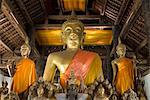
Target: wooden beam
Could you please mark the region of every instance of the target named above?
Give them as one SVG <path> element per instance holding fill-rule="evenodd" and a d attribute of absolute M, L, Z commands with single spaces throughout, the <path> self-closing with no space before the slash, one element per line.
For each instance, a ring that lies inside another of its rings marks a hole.
<path fill-rule="evenodd" d="M 10 52 L 10 53 L 15 54 L 2 40 L 0 40 L 0 44 L 4 46 L 4 48 Z"/>
<path fill-rule="evenodd" d="M 18 1 L 16 2 L 20 4 L 18 4 L 21 10 L 24 14 L 25 16 L 26 14 L 26 19 L 27 19 L 29 24 L 33 26 L 33 22 L 31 17 L 30 16 L 25 6 L 26 5 L 24 5 L 22 0 L 15 0 Z M 8 1 L 9 0 L 7 0 L 7 1 Z"/>
<path fill-rule="evenodd" d="M 148 61 L 148 65 L 150 65 L 150 16 L 149 18 L 150 14 L 150 1 L 148 0 L 142 0 L 143 2 L 143 7 L 142 5 L 143 11 L 144 20 L 145 24 L 145 27 L 144 27 L 147 34 L 148 40 L 148 59 L 147 57 Z"/>
<path fill-rule="evenodd" d="M 47 17 L 48 14 L 46 10 L 46 8 L 43 0 L 39 0 L 44 11 L 44 12 L 46 15 Z"/>
<path fill-rule="evenodd" d="M 13 14 L 11 10 L 5 1 L 5 0 L 2 2 L 2 11 L 11 23 L 13 25 L 11 26 L 15 26 L 14 27 L 19 34 L 21 36 L 24 41 L 25 41 L 25 40 L 27 36 L 26 32 L 24 30 L 20 24 L 19 24 L 17 20 Z"/>
<path fill-rule="evenodd" d="M 82 20 L 88 20 L 101 19 L 103 17 L 100 15 L 77 15 L 77 18 L 80 20 L 84 19 Z M 48 19 L 55 20 L 68 20 L 66 19 L 70 18 L 71 15 L 50 15 L 49 14 Z"/>
<path fill-rule="evenodd" d="M 132 26 L 139 16 L 141 11 L 141 9 L 140 9 L 142 4 L 141 0 L 137 0 L 137 3 L 136 1 L 132 9 L 131 13 L 128 18 L 126 22 L 121 31 L 120 36 L 121 37 L 124 39 L 125 39 L 129 30 Z"/>
<path fill-rule="evenodd" d="M 14 5 L 11 5 L 13 4 L 9 1 L 11 0 L 5 0 L 5 1 L 11 10 L 11 11 L 15 13 Z M 18 20 L 18 21 L 25 30 L 25 25 L 24 24 L 17 14 L 14 14 L 14 15 Z M 4 2 L 4 1 L 3 0 L 3 2 Z M 15 1 L 14 0 L 14 2 L 15 2 Z"/>
<path fill-rule="evenodd" d="M 116 25 L 119 24 L 122 19 L 126 9 L 127 9 L 127 5 L 128 5 L 130 0 L 123 0 L 123 2 L 119 11 L 119 13 L 116 20 L 114 24 Z"/>
<path fill-rule="evenodd" d="M 136 49 L 136 53 L 137 52 L 145 46 L 148 42 L 148 38 L 144 39 Z"/>
<path fill-rule="evenodd" d="M 150 73 L 150 66 L 145 66 L 148 68 L 145 70 L 144 71 L 142 74 L 142 76 L 145 76 Z"/>
<path fill-rule="evenodd" d="M 61 29 L 62 25 L 63 24 L 37 24 L 36 26 L 35 24 L 35 29 Z M 96 29 L 112 29 L 112 26 L 110 25 L 98 25 L 100 26 L 94 25 L 89 25 L 85 24 L 85 28 L 88 29 L 93 29 L 91 28 Z"/>
<path fill-rule="evenodd" d="M 107 3 L 108 0 L 105 0 L 104 6 L 101 14 L 102 16 L 105 15 L 105 11 Z"/>
<path fill-rule="evenodd" d="M 61 5 L 61 1 L 59 0 L 57 0 L 58 5 L 60 12 L 59 10 L 59 15 L 63 15 L 63 11 L 61 10 L 63 10 Z"/>

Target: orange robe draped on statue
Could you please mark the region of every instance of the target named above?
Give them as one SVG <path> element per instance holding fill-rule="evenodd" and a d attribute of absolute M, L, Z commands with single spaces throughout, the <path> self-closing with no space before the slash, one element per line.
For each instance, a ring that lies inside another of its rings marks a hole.
<path fill-rule="evenodd" d="M 124 58 L 119 58 L 119 60 L 117 64 L 118 68 L 117 76 L 116 77 L 115 84 L 117 91 L 121 94 L 122 94 L 126 91 L 131 88 L 132 90 L 134 87 L 134 68 L 132 60 L 128 58 L 122 57 Z"/>
<path fill-rule="evenodd" d="M 100 74 L 104 75 L 103 74 L 102 67 L 102 62 L 99 56 L 97 56 L 99 55 L 95 53 L 82 50 L 79 49 L 76 54 L 73 58 L 65 73 L 62 74 L 61 72 L 60 75 L 61 84 L 64 88 L 66 85 L 66 83 L 69 78 L 71 69 L 74 71 L 75 76 L 78 81 L 84 81 L 84 84 L 87 85 L 88 85 L 94 82 L 95 79 L 99 78 Z"/>
<path fill-rule="evenodd" d="M 32 60 L 28 58 L 25 58 L 18 62 L 16 66 L 16 69 L 17 67 L 16 72 L 13 78 L 12 91 L 13 91 L 19 94 L 23 92 L 27 89 L 28 89 L 29 86 L 33 84 L 36 80 L 36 75 L 35 64 Z"/>

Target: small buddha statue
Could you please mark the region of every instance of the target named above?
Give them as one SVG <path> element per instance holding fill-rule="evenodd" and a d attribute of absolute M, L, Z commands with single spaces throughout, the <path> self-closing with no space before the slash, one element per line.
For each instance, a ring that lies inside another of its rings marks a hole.
<path fill-rule="evenodd" d="M 44 89 L 42 85 L 41 84 L 37 90 L 37 92 L 38 96 L 33 98 L 32 100 L 51 100 L 45 97 L 44 96 Z"/>
<path fill-rule="evenodd" d="M 98 89 L 95 95 L 94 100 L 109 100 L 109 99 L 105 94 L 105 90 L 103 86 L 102 85 L 101 83 L 98 87 Z"/>
<path fill-rule="evenodd" d="M 63 23 L 62 28 L 62 39 L 64 44 L 66 48 L 65 50 L 58 52 L 51 53 L 48 57 L 47 60 L 43 77 L 45 79 L 43 80 L 50 81 L 52 84 L 54 79 L 56 68 L 59 70 L 60 74 L 60 83 L 63 88 L 67 88 L 66 83 L 69 78 L 70 73 L 71 69 L 72 68 L 77 79 L 78 85 L 82 84 L 79 82 L 84 82 L 84 83 L 86 86 L 91 84 L 101 76 L 103 79 L 102 62 L 102 61 L 100 57 L 97 53 L 87 51 L 80 49 L 81 45 L 83 44 L 84 36 L 84 27 L 83 23 L 79 21 L 76 17 L 72 15 L 67 21 Z"/>
<path fill-rule="evenodd" d="M 136 92 L 135 92 L 131 89 L 129 89 L 129 90 L 125 92 L 122 96 L 122 100 L 139 100 L 138 96 L 137 96 Z"/>
<path fill-rule="evenodd" d="M 5 81 L 2 81 L 2 87 L 0 89 L 0 96 L 1 100 L 3 100 L 7 93 L 8 93 L 9 89 L 7 88 L 8 84 L 7 81 L 3 80 Z"/>
<path fill-rule="evenodd" d="M 118 56 L 118 58 L 117 58 L 112 61 L 113 75 L 113 83 L 116 88 L 116 91 L 119 92 L 117 93 L 121 95 L 126 91 L 131 88 L 132 90 L 134 87 L 134 83 L 135 71 L 135 67 L 134 62 L 133 60 L 126 57 L 125 58 L 126 51 L 126 47 L 123 43 L 122 45 L 121 41 L 119 37 L 119 43 L 116 48 L 116 52 Z"/>
<path fill-rule="evenodd" d="M 78 98 L 78 92 L 77 81 L 75 77 L 73 69 L 72 68 L 70 75 L 70 79 L 69 77 L 67 88 L 66 99 L 69 100 L 77 100 Z"/>
<path fill-rule="evenodd" d="M 11 92 L 8 94 L 7 95 L 4 99 L 5 100 L 20 100 L 19 96 L 14 92 Z M 21 100 L 22 100 L 22 99 L 21 98 Z"/>
<path fill-rule="evenodd" d="M 33 100 L 50 100 L 48 99 L 52 100 L 56 100 L 54 92 L 55 89 L 56 91 L 56 87 L 48 82 L 44 81 L 42 77 L 39 77 L 38 81 L 37 81 L 31 86 L 30 86 L 28 98 L 30 100 L 30 99 Z"/>
<path fill-rule="evenodd" d="M 20 50 L 22 58 L 21 56 L 21 59 L 17 62 L 16 67 L 16 71 L 13 77 L 12 87 L 12 91 L 13 91 L 19 95 L 22 100 L 25 99 L 27 99 L 28 95 L 28 90 L 31 85 L 35 82 L 36 78 L 36 72 L 34 60 L 33 62 L 29 57 L 29 53 L 30 55 L 31 48 L 28 43 L 26 43 L 22 45 Z"/>

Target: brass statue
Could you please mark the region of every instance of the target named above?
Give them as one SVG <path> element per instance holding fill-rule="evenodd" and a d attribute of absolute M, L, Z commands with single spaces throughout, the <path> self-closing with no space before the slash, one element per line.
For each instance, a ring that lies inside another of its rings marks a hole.
<path fill-rule="evenodd" d="M 67 47 L 66 50 L 61 51 L 52 53 L 48 56 L 45 69 L 43 78 L 45 79 L 43 80 L 50 81 L 52 84 L 53 82 L 56 70 L 57 67 L 60 72 L 60 83 L 64 89 L 65 87 L 66 89 L 66 84 L 70 74 L 70 70 L 71 68 L 74 70 L 75 76 L 77 80 L 79 86 L 82 79 L 85 85 L 88 85 L 94 82 L 99 76 L 103 77 L 102 64 L 102 62 L 98 54 L 80 49 L 80 47 L 83 43 L 84 35 L 84 25 L 80 21 L 75 18 L 77 17 L 71 17 L 70 19 L 63 23 L 62 28 L 62 39 L 64 43 Z"/>
<path fill-rule="evenodd" d="M 7 94 L 9 90 L 7 87 L 8 84 L 7 81 L 3 80 L 5 81 L 2 81 L 2 87 L 0 89 L 0 99 L 3 100 L 4 98 Z"/>
<path fill-rule="evenodd" d="M 20 98 L 23 99 L 21 98 L 26 98 L 28 94 L 28 90 L 29 86 L 30 86 L 35 82 L 36 78 L 36 72 L 35 65 L 34 61 L 33 61 L 29 58 L 28 57 L 30 53 L 31 49 L 31 47 L 27 44 L 26 43 L 22 45 L 20 50 L 21 52 L 21 54 L 22 58 L 17 62 L 16 67 L 16 71 L 13 77 L 12 91 L 13 91 L 19 94 Z"/>
<path fill-rule="evenodd" d="M 94 100 L 109 100 L 109 99 L 105 94 L 105 90 L 103 86 L 102 85 L 101 83 L 100 86 L 99 85 L 98 90 L 94 98 Z"/>
<path fill-rule="evenodd" d="M 4 99 L 5 100 L 20 100 L 19 96 L 14 92 L 11 92 L 8 94 L 7 95 Z M 21 98 L 21 100 L 22 100 L 22 99 Z"/>
<path fill-rule="evenodd" d="M 137 97 L 136 91 L 135 93 L 132 89 L 128 89 L 122 96 L 122 100 L 139 100 L 138 95 Z"/>
<path fill-rule="evenodd" d="M 125 58 L 126 51 L 126 47 L 123 43 L 122 45 L 120 38 L 119 40 L 119 43 L 116 48 L 116 52 L 118 56 L 118 58 L 117 58 L 112 61 L 113 75 L 113 83 L 115 86 L 118 93 L 122 95 L 124 92 L 131 88 L 132 90 L 134 87 L 135 67 L 134 62 L 133 60 L 126 57 Z"/>
<path fill-rule="evenodd" d="M 28 99 L 31 100 L 50 100 L 48 99 L 52 100 L 56 100 L 55 96 L 54 92 L 55 94 L 56 87 L 49 83 L 50 82 L 45 82 L 42 77 L 39 77 L 38 81 L 37 81 L 31 86 L 29 90 L 29 94 Z"/>
<path fill-rule="evenodd" d="M 77 81 L 74 74 L 73 70 L 71 70 L 70 77 L 68 81 L 67 90 L 66 96 L 66 100 L 78 100 L 78 87 L 76 81 Z"/>
<path fill-rule="evenodd" d="M 41 84 L 37 90 L 37 92 L 38 96 L 33 98 L 33 99 L 30 100 L 51 100 L 45 97 L 44 96 L 44 89 L 42 85 Z"/>

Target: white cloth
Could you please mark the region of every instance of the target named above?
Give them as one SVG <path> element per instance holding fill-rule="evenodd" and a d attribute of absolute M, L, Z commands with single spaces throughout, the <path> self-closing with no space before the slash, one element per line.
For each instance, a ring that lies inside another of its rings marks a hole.
<path fill-rule="evenodd" d="M 144 77 L 144 81 L 145 85 L 144 83 L 144 89 L 146 93 L 147 99 L 150 100 L 150 73 L 145 76 Z"/>

